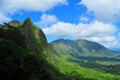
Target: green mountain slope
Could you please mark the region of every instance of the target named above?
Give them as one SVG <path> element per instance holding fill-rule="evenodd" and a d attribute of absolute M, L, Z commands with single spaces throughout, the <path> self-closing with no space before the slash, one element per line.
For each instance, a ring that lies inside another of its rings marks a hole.
<path fill-rule="evenodd" d="M 43 32 L 38 28 L 34 25 L 30 19 L 31 18 L 27 18 L 23 23 L 21 23 L 17 21 L 13 21 L 9 23 L 5 23 L 5 24 L 0 26 L 0 77 L 1 75 L 0 80 L 60 80 L 64 79 L 64 75 L 62 74 L 54 68 L 51 64 L 52 64 L 51 53 L 50 49 L 48 47 L 47 41 L 45 36 Z"/>
<path fill-rule="evenodd" d="M 54 41 L 51 43 L 49 44 L 51 45 L 54 52 L 56 52 L 56 54 L 69 54 L 75 56 L 73 57 L 78 56 L 89 56 L 102 57 L 106 57 L 104 56 L 111 57 L 116 56 L 116 54 L 112 54 L 114 53 L 103 46 L 95 42 L 93 42 L 85 40 L 74 40 L 76 41 L 68 40 L 60 39 L 55 41 Z"/>
<path fill-rule="evenodd" d="M 98 43 L 85 40 L 74 40 L 76 41 L 60 39 L 55 41 L 54 41 L 51 43 L 50 44 L 52 50 L 55 54 L 54 53 L 55 60 L 55 64 L 54 64 L 56 68 L 64 74 L 70 76 L 72 76 L 73 79 L 71 80 L 81 80 L 80 77 L 79 76 L 84 76 L 82 77 L 88 78 L 87 80 L 91 79 L 96 80 L 119 80 L 120 78 L 119 74 L 120 70 L 120 59 L 119 55 L 118 55 L 99 44 Z M 78 76 L 75 75 L 80 75 Z"/>

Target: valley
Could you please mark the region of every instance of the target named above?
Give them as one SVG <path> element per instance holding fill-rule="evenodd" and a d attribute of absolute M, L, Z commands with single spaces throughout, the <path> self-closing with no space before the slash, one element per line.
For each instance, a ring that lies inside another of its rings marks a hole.
<path fill-rule="evenodd" d="M 55 41 L 49 44 L 53 46 L 53 51 L 57 53 L 55 55 L 57 60 L 56 63 L 56 67 L 65 74 L 67 75 L 68 74 L 75 77 L 76 76 L 73 76 L 78 74 L 91 79 L 100 80 L 119 80 L 120 76 L 120 58 L 118 54 L 116 54 L 110 50 L 97 43 L 85 40 L 78 40 L 77 39 L 77 43 L 79 41 L 79 45 L 78 43 L 76 45 L 76 41 L 60 39 L 60 40 Z M 81 80 L 77 77 L 79 79 L 72 79 L 75 80 Z"/>

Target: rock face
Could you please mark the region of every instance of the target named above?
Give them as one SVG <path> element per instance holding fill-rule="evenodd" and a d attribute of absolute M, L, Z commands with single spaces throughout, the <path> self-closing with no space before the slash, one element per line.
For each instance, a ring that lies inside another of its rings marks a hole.
<path fill-rule="evenodd" d="M 42 50 L 42 48 L 40 49 L 37 48 L 40 47 L 38 48 L 43 47 L 47 47 L 47 41 L 45 36 L 41 29 L 37 28 L 32 22 L 30 19 L 31 18 L 27 18 L 23 23 L 20 28 L 20 30 L 24 36 L 25 36 L 27 40 L 28 48 L 33 51 L 36 52 L 40 53 L 40 50 Z"/>

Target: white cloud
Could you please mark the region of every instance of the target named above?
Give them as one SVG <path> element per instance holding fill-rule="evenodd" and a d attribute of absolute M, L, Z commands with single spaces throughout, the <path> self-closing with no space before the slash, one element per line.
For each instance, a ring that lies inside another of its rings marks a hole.
<path fill-rule="evenodd" d="M 0 13 L 0 24 L 4 22 L 10 21 L 12 19 L 6 16 L 8 15 L 4 15 L 1 11 Z"/>
<path fill-rule="evenodd" d="M 106 36 L 114 34 L 115 31 L 116 33 L 116 27 L 114 25 L 110 24 L 105 24 L 101 22 L 95 21 L 90 24 L 82 24 L 84 23 L 74 24 L 69 23 L 59 22 L 57 23 L 52 25 L 51 27 L 46 27 L 48 28 L 43 29 L 44 31 L 47 35 L 60 36 L 67 36 L 65 35 L 69 36 L 74 37 L 80 37 L 78 38 L 85 37 L 92 37 L 97 36 L 102 37 L 106 37 Z"/>
<path fill-rule="evenodd" d="M 35 11 L 45 11 L 50 9 L 60 4 L 67 4 L 67 1 L 65 0 L 18 0 L 20 1 L 16 0 L 1 0 L 1 8 L 2 8 L 6 10 L 8 10 L 8 12 L 12 12 L 13 10 L 13 12 L 18 10 L 22 10 Z"/>
<path fill-rule="evenodd" d="M 81 16 L 80 18 L 80 22 L 89 22 L 90 19 L 89 18 L 85 16 Z"/>
<path fill-rule="evenodd" d="M 83 0 L 78 4 L 82 5 L 81 4 L 87 7 L 88 11 L 92 11 L 94 14 L 94 15 L 98 20 L 106 22 L 119 22 L 120 20 L 120 14 L 119 16 L 120 12 L 120 6 L 119 8 L 120 4 L 120 0 L 91 0 L 93 1 L 89 0 Z"/>
<path fill-rule="evenodd" d="M 119 46 L 120 43 L 118 39 L 114 36 L 109 36 L 111 35 L 104 37 L 97 37 L 85 38 L 92 41 L 98 42 L 108 48 L 113 49 L 120 49 L 120 44 Z"/>
<path fill-rule="evenodd" d="M 59 21 L 55 15 L 52 15 L 44 14 L 40 17 L 40 21 L 35 24 L 39 26 L 42 28 L 43 27 L 44 28 L 56 23 Z"/>
<path fill-rule="evenodd" d="M 12 15 L 16 13 L 16 12 L 23 11 L 35 11 L 44 12 L 48 10 L 53 8 L 54 7 L 62 4 L 65 5 L 67 4 L 67 0 L 0 0 L 0 13 L 3 13 L 4 14 L 6 18 L 4 18 L 0 21 L 6 21 L 4 20 L 9 19 L 10 15 Z M 0 16 L 2 16 L 1 14 Z"/>
<path fill-rule="evenodd" d="M 70 37 L 76 39 L 85 39 L 93 41 L 98 42 L 105 46 L 105 47 L 112 48 L 114 47 L 115 48 L 119 47 L 120 48 L 119 44 L 118 46 L 118 42 L 116 38 L 115 36 L 114 38 L 114 32 L 115 34 L 117 30 L 115 25 L 106 23 L 107 24 L 97 21 L 93 21 L 95 22 L 91 22 L 90 24 L 83 23 L 75 24 L 69 23 L 59 22 L 50 26 L 51 27 L 44 28 L 43 30 L 47 36 L 56 37 L 61 37 L 65 38 L 66 37 Z"/>

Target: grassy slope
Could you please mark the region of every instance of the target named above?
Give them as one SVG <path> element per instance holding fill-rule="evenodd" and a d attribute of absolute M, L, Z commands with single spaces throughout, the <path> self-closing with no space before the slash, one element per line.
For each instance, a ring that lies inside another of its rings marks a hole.
<path fill-rule="evenodd" d="M 79 76 L 81 75 L 82 76 L 86 78 L 94 79 L 101 80 L 119 80 L 120 78 L 120 76 L 119 75 L 115 75 L 107 73 L 101 71 L 97 71 L 93 69 L 87 68 L 82 67 L 80 66 L 76 63 L 72 63 L 66 60 L 70 57 L 71 58 L 73 57 L 66 55 L 56 56 L 55 54 L 55 62 L 54 66 L 60 71 L 62 71 L 60 72 L 66 75 L 74 75 L 74 73 Z"/>
<path fill-rule="evenodd" d="M 96 61 L 96 63 L 103 65 L 120 65 L 120 62 L 118 61 Z"/>
<path fill-rule="evenodd" d="M 81 75 L 86 78 L 89 78 L 101 80 L 116 80 L 114 79 L 118 80 L 120 79 L 119 75 L 115 75 L 113 74 L 107 73 L 101 69 L 87 68 L 88 64 L 87 66 L 87 63 L 85 67 L 80 66 L 79 63 L 73 62 L 69 62 L 68 59 L 72 59 L 72 58 L 76 60 L 77 59 L 78 61 L 83 59 L 83 61 L 89 61 L 89 60 L 93 62 L 97 60 L 101 61 L 106 63 L 102 58 L 107 59 L 107 63 L 110 63 L 111 60 L 114 60 L 111 58 L 114 58 L 115 61 L 118 55 L 116 54 L 114 54 L 103 46 L 97 43 L 84 40 L 79 40 L 74 42 L 70 40 L 65 40 L 61 39 L 63 40 L 57 40 L 51 43 L 53 51 L 56 53 L 55 56 L 55 65 L 58 69 L 59 70 L 63 73 L 67 75 Z M 101 62 L 97 63 L 100 64 L 100 63 Z M 120 62 L 116 63 L 117 64 Z M 97 65 L 92 65 L 95 66 Z"/>

